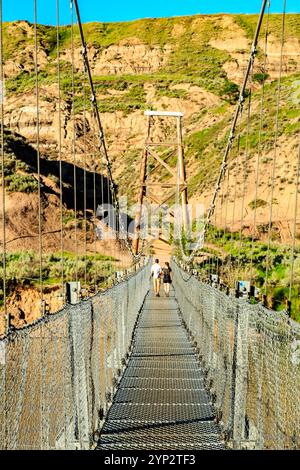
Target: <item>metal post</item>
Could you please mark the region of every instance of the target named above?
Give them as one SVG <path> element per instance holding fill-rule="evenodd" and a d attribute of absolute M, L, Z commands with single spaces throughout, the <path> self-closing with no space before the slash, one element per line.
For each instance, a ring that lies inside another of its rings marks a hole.
<path fill-rule="evenodd" d="M 234 448 L 241 448 L 244 440 L 245 440 L 245 419 L 246 411 L 247 389 L 248 348 L 248 328 L 249 312 L 246 306 L 242 309 L 240 303 L 237 303 L 236 312 L 234 338 L 234 345 L 232 371 L 232 424 L 232 435 Z"/>

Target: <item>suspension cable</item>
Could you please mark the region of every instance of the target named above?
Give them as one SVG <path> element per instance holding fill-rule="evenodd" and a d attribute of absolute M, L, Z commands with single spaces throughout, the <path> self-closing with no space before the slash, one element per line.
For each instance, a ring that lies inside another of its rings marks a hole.
<path fill-rule="evenodd" d="M 284 0 L 283 4 L 282 25 L 281 44 L 280 57 L 279 78 L 278 76 L 277 95 L 276 113 L 275 124 L 274 150 L 271 183 L 271 189 L 269 211 L 268 238 L 268 244 L 266 260 L 265 281 L 265 295 L 267 295 L 269 278 L 270 262 L 271 234 L 272 229 L 273 207 L 273 200 L 275 185 L 275 180 L 277 164 L 277 147 L 279 131 L 279 117 L 280 105 L 282 86 L 281 82 L 282 80 L 283 56 L 283 52 L 285 43 L 285 31 L 286 9 L 286 0 Z"/>
<path fill-rule="evenodd" d="M 227 163 L 231 148 L 235 139 L 235 132 L 239 116 L 244 105 L 246 89 L 248 81 L 257 52 L 257 45 L 265 11 L 268 0 L 263 0 L 259 17 L 251 49 L 250 55 L 241 88 L 239 98 L 233 118 L 227 143 L 223 157 L 219 174 L 217 180 L 215 188 L 207 214 L 203 230 L 192 252 L 189 256 L 184 256 L 184 260 L 189 263 L 193 260 L 197 252 L 203 245 L 206 231 L 209 225 L 215 209 L 216 200 L 218 196 L 225 171 L 226 171 L 228 163 Z"/>
<path fill-rule="evenodd" d="M 36 108 L 36 127 L 37 137 L 36 141 L 37 151 L 37 163 L 38 185 L 38 224 L 39 246 L 39 271 L 40 289 L 40 293 L 41 305 L 43 302 L 43 279 L 42 275 L 43 263 L 43 256 L 42 233 L 42 214 L 41 191 L 41 183 L 40 160 L 40 119 L 39 96 L 39 81 L 38 58 L 38 46 L 37 23 L 37 0 L 34 0 L 34 57 L 35 79 Z M 44 314 L 44 308 L 43 311 Z"/>
<path fill-rule="evenodd" d="M 1 106 L 1 170 L 2 199 L 2 262 L 3 276 L 2 285 L 3 295 L 4 317 L 4 333 L 6 334 L 9 326 L 9 322 L 7 316 L 7 312 L 6 291 L 7 287 L 6 270 L 6 260 L 7 256 L 6 249 L 6 205 L 5 182 L 5 171 L 4 148 L 4 81 L 3 58 L 3 30 L 2 7 L 2 0 L 0 0 L 0 84 L 1 88 L 0 92 Z"/>
<path fill-rule="evenodd" d="M 130 253 L 134 262 L 138 262 L 144 252 L 140 251 L 137 255 L 134 253 L 128 238 L 128 233 L 124 227 L 122 219 L 119 215 L 120 211 L 117 189 L 112 174 L 112 165 L 107 150 L 104 133 L 100 117 L 99 109 L 98 107 L 95 89 L 92 77 L 91 70 L 88 58 L 87 47 L 85 40 L 78 3 L 78 0 L 71 0 L 71 4 L 75 6 L 76 13 L 82 46 L 82 56 L 85 63 L 89 83 L 91 91 L 91 98 L 98 130 L 99 144 L 99 151 L 103 154 L 107 169 L 111 194 L 116 213 L 116 220 L 119 225 L 119 231 L 123 233 L 126 246 L 127 249 Z"/>

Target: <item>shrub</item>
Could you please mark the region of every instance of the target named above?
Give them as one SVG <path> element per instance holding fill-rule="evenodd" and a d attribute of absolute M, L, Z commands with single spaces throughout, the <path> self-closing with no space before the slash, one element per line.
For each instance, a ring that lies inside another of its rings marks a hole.
<path fill-rule="evenodd" d="M 231 103 L 233 103 L 237 101 L 239 97 L 239 86 L 235 83 L 228 80 L 226 80 L 221 93 L 223 98 Z"/>
<path fill-rule="evenodd" d="M 263 83 L 269 78 L 269 74 L 265 73 L 257 73 L 253 75 L 253 81 L 257 82 L 262 84 Z"/>
<path fill-rule="evenodd" d="M 29 194 L 29 193 L 33 193 L 38 191 L 38 181 L 31 175 L 26 175 L 18 173 L 17 173 L 10 175 L 5 179 L 6 183 L 6 187 L 7 191 L 12 192 L 23 192 Z"/>
<path fill-rule="evenodd" d="M 254 200 L 249 203 L 248 206 L 253 210 L 254 210 L 256 206 L 256 208 L 262 208 L 267 206 L 268 204 L 265 200 L 259 199 L 255 200 L 257 201 Z"/>

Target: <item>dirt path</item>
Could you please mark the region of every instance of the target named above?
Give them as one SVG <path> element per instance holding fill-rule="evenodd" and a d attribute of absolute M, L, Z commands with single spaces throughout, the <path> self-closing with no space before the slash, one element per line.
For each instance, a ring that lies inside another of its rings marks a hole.
<path fill-rule="evenodd" d="M 157 257 L 159 260 L 161 265 L 166 261 L 170 261 L 171 256 L 171 252 L 172 250 L 170 245 L 166 242 L 161 239 L 157 239 L 159 240 L 154 240 L 152 244 L 152 249 L 153 257 Z"/>

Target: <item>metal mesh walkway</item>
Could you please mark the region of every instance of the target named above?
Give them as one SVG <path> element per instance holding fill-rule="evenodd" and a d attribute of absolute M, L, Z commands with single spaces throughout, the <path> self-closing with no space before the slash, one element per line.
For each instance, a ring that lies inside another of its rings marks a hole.
<path fill-rule="evenodd" d="M 97 449 L 161 449 L 165 450 L 188 449 L 223 449 L 224 445 L 220 437 L 220 430 L 216 422 L 209 395 L 204 387 L 202 372 L 195 352 L 180 318 L 180 314 L 173 290 L 168 298 L 163 297 L 157 298 L 151 293 L 147 297 L 135 331 L 131 356 L 119 386 L 101 433 Z"/>

